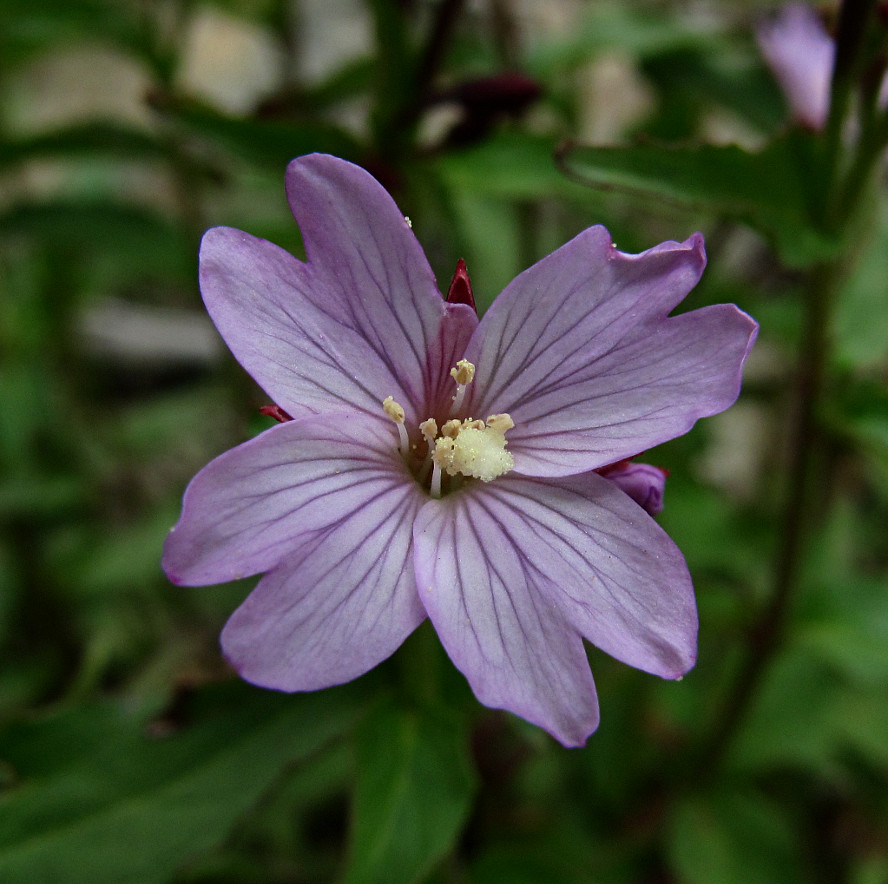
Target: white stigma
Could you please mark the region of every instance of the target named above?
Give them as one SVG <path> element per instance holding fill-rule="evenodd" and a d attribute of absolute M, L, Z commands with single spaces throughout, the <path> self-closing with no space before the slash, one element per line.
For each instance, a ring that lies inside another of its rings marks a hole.
<path fill-rule="evenodd" d="M 487 423 L 471 419 L 464 421 L 456 433 L 438 438 L 432 456 L 435 466 L 452 476 L 459 474 L 488 482 L 511 470 L 514 465 L 513 457 L 506 447 L 505 432 L 515 425 L 507 414 L 490 416 Z"/>

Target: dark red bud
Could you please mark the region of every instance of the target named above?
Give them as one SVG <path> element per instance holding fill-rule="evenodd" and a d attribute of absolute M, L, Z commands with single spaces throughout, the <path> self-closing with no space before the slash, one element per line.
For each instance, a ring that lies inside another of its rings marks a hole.
<path fill-rule="evenodd" d="M 466 304 L 475 309 L 476 309 L 472 288 L 465 262 L 461 257 L 457 263 L 457 267 L 450 284 L 446 297 L 447 303 L 462 304 Z"/>
<path fill-rule="evenodd" d="M 258 409 L 261 415 L 273 417 L 277 421 L 281 423 L 293 420 L 292 416 L 290 415 L 279 406 L 275 404 L 262 406 Z"/>
<path fill-rule="evenodd" d="M 455 87 L 452 93 L 457 100 L 473 112 L 519 114 L 540 97 L 542 90 L 540 85 L 534 80 L 520 72 L 508 71 L 491 76 L 462 82 Z"/>

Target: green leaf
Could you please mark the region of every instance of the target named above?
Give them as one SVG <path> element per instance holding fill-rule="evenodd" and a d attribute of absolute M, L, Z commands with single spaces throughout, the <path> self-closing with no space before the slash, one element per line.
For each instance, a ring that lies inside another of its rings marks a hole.
<path fill-rule="evenodd" d="M 885 685 L 888 680 L 888 618 L 882 605 L 882 611 L 874 611 L 870 617 L 860 617 L 853 621 L 824 620 L 799 626 L 796 637 L 798 644 L 812 655 L 833 665 L 857 685 Z"/>
<path fill-rule="evenodd" d="M 732 765 L 744 771 L 782 767 L 823 771 L 833 764 L 839 742 L 836 732 L 834 710 L 844 688 L 841 682 L 825 663 L 794 648 L 789 648 L 776 658 L 771 665 L 751 707 L 748 719 L 731 752 Z"/>
<path fill-rule="evenodd" d="M 105 156 L 122 159 L 142 158 L 153 159 L 170 159 L 170 148 L 149 132 L 107 121 L 85 122 L 30 137 L 0 143 L 0 169 L 5 169 L 17 163 L 39 158 L 65 158 L 83 156 Z M 201 168 L 195 165 L 190 171 L 195 172 Z"/>
<path fill-rule="evenodd" d="M 406 710 L 386 702 L 379 705 L 359 729 L 357 751 L 358 772 L 354 802 L 354 820 L 351 857 L 345 879 L 346 884 L 399 884 L 416 881 L 431 869 L 449 850 L 458 836 L 470 810 L 475 787 L 474 774 L 469 760 L 467 735 L 461 720 L 454 715 L 428 709 Z"/>
<path fill-rule="evenodd" d="M 556 197 L 567 199 L 587 207 L 601 202 L 600 195 L 586 186 L 578 185 L 559 172 L 554 159 L 557 142 L 551 137 L 509 133 L 488 140 L 478 146 L 445 154 L 434 160 L 434 169 L 446 186 L 456 194 L 469 193 L 476 197 L 485 196 L 523 200 L 549 199 Z"/>
<path fill-rule="evenodd" d="M 0 0 L 0 49 L 5 65 L 13 65 L 57 46 L 69 46 L 79 40 L 102 41 L 142 55 L 147 55 L 146 32 L 135 5 L 99 0 L 42 0 L 38 4 L 28 0 Z"/>
<path fill-rule="evenodd" d="M 888 478 L 888 391 L 880 378 L 864 378 L 845 377 L 828 407 L 824 409 L 823 420 L 838 438 L 864 454 L 877 471 L 869 479 L 881 477 L 883 484 Z M 873 325 L 880 326 L 878 319 L 874 318 Z"/>
<path fill-rule="evenodd" d="M 158 109 L 169 118 L 192 132 L 212 141 L 228 152 L 257 166 L 263 166 L 275 172 L 281 172 L 291 159 L 315 151 L 333 154 L 346 159 L 358 159 L 360 148 L 356 140 L 342 129 L 327 123 L 303 120 L 289 122 L 237 118 L 220 112 L 192 100 L 165 99 L 160 102 Z"/>
<path fill-rule="evenodd" d="M 598 2 L 589 6 L 577 26 L 563 30 L 553 38 L 542 35 L 529 54 L 527 62 L 529 70 L 537 76 L 551 77 L 559 72 L 580 66 L 601 53 L 619 48 L 641 57 L 670 49 L 710 45 L 718 38 L 712 33 L 690 30 L 687 17 L 652 14 L 651 7 L 615 2 Z"/>
<path fill-rule="evenodd" d="M 760 152 L 747 151 L 738 146 L 638 144 L 628 148 L 596 147 L 572 147 L 563 152 L 561 159 L 565 171 L 576 180 L 596 188 L 634 193 L 647 199 L 655 198 L 747 223 L 769 237 L 787 266 L 804 267 L 838 252 L 842 246 L 841 238 L 829 236 L 815 225 L 813 213 L 812 177 L 812 142 L 799 132 L 772 141 Z"/>
<path fill-rule="evenodd" d="M 0 214 L 0 235 L 31 237 L 62 252 L 91 253 L 99 257 L 110 252 L 117 258 L 144 256 L 146 252 L 165 255 L 166 263 L 180 269 L 190 267 L 198 246 L 181 229 L 155 212 L 111 200 L 71 200 L 49 200 L 38 203 L 21 203 Z"/>
<path fill-rule="evenodd" d="M 167 882 L 184 860 L 221 841 L 239 816 L 249 809 L 287 766 L 307 759 L 353 723 L 360 709 L 353 689 L 337 689 L 314 694 L 292 696 L 260 691 L 237 681 L 198 692 L 184 708 L 188 723 L 170 736 L 152 736 L 144 718 L 114 702 L 99 702 L 10 727 L 0 739 L 0 752 L 13 778 L 13 786 L 0 795 L 0 879 L 5 882 L 60 881 L 73 884 L 109 881 Z"/>
<path fill-rule="evenodd" d="M 711 112 L 713 105 L 719 105 L 761 131 L 773 132 L 783 125 L 788 117 L 785 101 L 774 79 L 764 68 L 761 62 L 755 64 L 755 55 L 750 46 L 732 37 L 719 39 L 718 45 L 711 43 L 690 47 L 666 48 L 663 52 L 645 60 L 643 70 L 645 77 L 654 83 L 660 94 L 660 109 L 675 100 L 676 96 L 693 103 L 700 113 Z"/>
<path fill-rule="evenodd" d="M 888 277 L 888 205 L 883 202 L 872 228 L 872 237 L 848 281 L 835 301 L 835 341 L 837 361 L 850 367 L 879 369 L 888 359 L 888 314 L 885 309 L 885 281 Z"/>
<path fill-rule="evenodd" d="M 689 798 L 677 805 L 669 825 L 669 857 L 677 878 L 685 884 L 770 884 L 778 881 L 782 884 L 799 884 L 810 879 L 804 873 L 794 833 L 787 818 L 765 798 L 751 793 L 731 793 Z"/>

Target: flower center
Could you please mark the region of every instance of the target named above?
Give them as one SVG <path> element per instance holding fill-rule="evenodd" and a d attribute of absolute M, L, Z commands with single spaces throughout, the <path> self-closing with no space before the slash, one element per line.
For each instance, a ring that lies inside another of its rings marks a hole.
<path fill-rule="evenodd" d="M 495 414 L 488 417 L 487 422 L 469 417 L 464 419 L 451 417 L 439 428 L 436 419 L 431 416 L 419 424 L 418 429 L 424 442 L 425 452 L 421 455 L 418 443 L 411 443 L 403 408 L 389 396 L 382 403 L 384 412 L 398 427 L 400 452 L 422 484 L 429 480 L 428 490 L 432 497 L 441 498 L 443 484 L 448 492 L 462 484 L 462 476 L 488 482 L 511 470 L 514 465 L 513 457 L 506 447 L 505 433 L 515 425 L 509 414 Z M 458 412 L 463 403 L 467 387 L 474 379 L 475 365 L 463 359 L 450 372 L 458 389 L 453 399 L 452 412 Z"/>

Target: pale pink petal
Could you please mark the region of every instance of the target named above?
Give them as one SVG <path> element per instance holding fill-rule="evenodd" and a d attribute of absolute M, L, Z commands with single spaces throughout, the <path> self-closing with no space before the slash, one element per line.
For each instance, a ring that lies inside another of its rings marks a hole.
<path fill-rule="evenodd" d="M 835 43 L 828 33 L 814 8 L 806 3 L 792 3 L 783 7 L 775 17 L 763 21 L 755 31 L 762 55 L 785 93 L 794 118 L 814 130 L 820 130 L 825 125 L 829 110 L 831 79 L 835 56 Z"/>
<path fill-rule="evenodd" d="M 487 705 L 504 708 L 542 726 L 567 745 L 580 745 L 598 723 L 588 666 L 577 632 L 625 663 L 668 678 L 677 678 L 693 665 L 696 653 L 697 616 L 689 573 L 680 552 L 653 520 L 616 487 L 595 473 L 544 481 L 509 475 L 426 504 L 419 513 L 414 529 L 417 583 L 421 599 L 451 659 L 466 676 L 477 697 Z"/>
<path fill-rule="evenodd" d="M 668 242 L 635 256 L 617 251 L 604 227 L 593 227 L 517 277 L 495 301 L 471 339 L 465 357 L 477 367 L 467 411 L 483 418 L 492 413 L 509 413 L 516 425 L 507 435 L 518 473 L 542 476 L 567 475 L 604 466 L 687 432 L 698 418 L 716 413 L 732 404 L 739 393 L 742 366 L 757 331 L 756 322 L 732 305 L 716 305 L 671 318 L 666 317 L 698 281 L 706 261 L 699 234 L 682 243 Z"/>
<path fill-rule="evenodd" d="M 414 530 L 417 584 L 422 601 L 449 656 L 466 677 L 478 700 L 491 707 L 505 709 L 543 727 L 566 746 L 581 746 L 599 723 L 597 695 L 581 638 L 536 584 L 535 568 L 528 567 L 525 551 L 516 547 L 484 505 L 482 495 L 457 493 L 426 504 L 417 517 Z"/>
<path fill-rule="evenodd" d="M 445 387 L 450 390 L 450 363 L 442 366 L 441 351 L 448 355 L 456 340 L 459 351 L 478 323 L 475 310 L 465 304 L 445 304 L 423 251 L 403 214 L 383 187 L 365 169 L 333 157 L 315 154 L 293 160 L 287 169 L 286 184 L 288 199 L 303 236 L 309 265 L 324 285 L 322 306 L 359 333 L 407 390 L 406 401 L 401 403 L 408 412 L 423 403 L 415 414 L 418 421 L 426 419 L 425 406 Z M 440 327 L 446 315 L 445 329 Z"/>
<path fill-rule="evenodd" d="M 292 161 L 287 172 L 288 195 L 305 241 L 308 263 L 303 263 L 271 243 L 230 228 L 213 228 L 203 238 L 200 259 L 201 287 L 207 309 L 234 354 L 276 403 L 294 416 L 344 409 L 375 413 L 389 394 L 404 407 L 412 424 L 426 418 L 419 412 L 430 390 L 438 391 L 445 383 L 436 353 L 451 346 L 441 341 L 443 317 L 449 316 L 446 334 L 467 337 L 478 320 L 466 305 L 446 305 L 418 242 L 391 197 L 365 170 L 330 156 L 312 155 Z"/>
<path fill-rule="evenodd" d="M 423 498 L 397 487 L 368 498 L 359 491 L 354 512 L 336 520 L 328 528 L 299 534 L 286 558 L 264 578 L 227 622 L 221 637 L 223 651 L 244 679 L 261 686 L 286 691 L 307 691 L 344 683 L 366 672 L 391 655 L 426 616 L 416 592 L 412 550 L 412 524 Z"/>
<path fill-rule="evenodd" d="M 616 658 L 639 669 L 670 679 L 679 677 L 695 664 L 698 621 L 691 580 L 683 555 L 661 527 L 621 490 L 594 472 L 575 476 L 541 480 L 509 474 L 481 489 L 482 493 L 465 495 L 465 514 L 483 537 L 486 549 L 496 550 L 507 542 L 519 550 L 524 568 L 541 593 L 586 639 Z"/>
<path fill-rule="evenodd" d="M 397 449 L 398 439 L 395 424 L 386 419 L 344 414 L 303 418 L 276 425 L 259 436 L 221 455 L 199 472 L 186 490 L 181 518 L 166 540 L 162 565 L 172 582 L 188 585 L 201 585 L 233 580 L 273 568 L 294 549 L 299 535 L 336 525 L 382 498 L 393 508 L 412 506 L 423 494 L 409 474 Z"/>
<path fill-rule="evenodd" d="M 605 478 L 617 486 L 652 516 L 661 512 L 663 508 L 663 501 L 667 472 L 661 468 L 643 463 L 621 462 L 622 463 L 597 471 Z"/>

